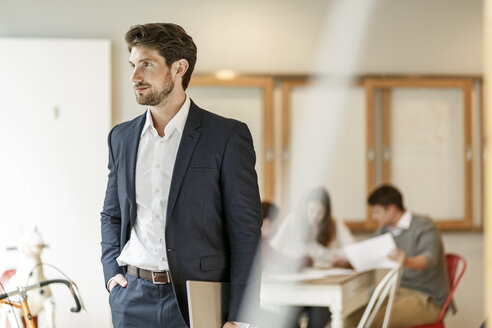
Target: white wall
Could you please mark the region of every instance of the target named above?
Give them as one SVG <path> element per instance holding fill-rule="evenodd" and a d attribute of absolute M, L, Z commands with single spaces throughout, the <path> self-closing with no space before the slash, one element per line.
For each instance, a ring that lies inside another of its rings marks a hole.
<path fill-rule="evenodd" d="M 484 303 L 485 291 L 483 283 L 484 279 L 484 236 L 480 233 L 450 233 L 442 233 L 442 235 L 445 251 L 447 253 L 455 253 L 463 256 L 467 261 L 467 268 L 463 277 L 456 290 L 454 298 L 458 311 L 454 316 L 450 314 L 446 315 L 445 323 L 447 328 L 478 327 L 485 320 L 484 307 Z"/>
<path fill-rule="evenodd" d="M 42 260 L 57 267 L 77 283 L 88 311 L 87 315 L 69 312 L 75 303 L 67 289 L 59 285 L 52 288 L 57 306 L 56 319 L 58 327 L 87 327 L 92 325 L 100 327 L 101 318 L 109 318 L 109 311 L 100 262 L 100 226 L 99 215 L 106 184 L 107 147 L 104 141 L 110 127 L 110 43 L 106 40 L 53 40 L 7 39 L 0 38 L 0 60 L 3 64 L 0 81 L 0 147 L 2 154 L 0 165 L 0 232 L 0 275 L 5 269 L 17 267 L 18 252 L 5 252 L 5 246 L 16 246 L 20 235 L 20 228 L 32 229 L 36 226 L 50 247 L 43 252 Z M 63 278 L 60 274 L 51 268 L 44 267 L 45 275 L 48 279 Z"/>
<path fill-rule="evenodd" d="M 124 42 L 124 34 L 132 24 L 161 21 L 175 22 L 181 25 L 192 35 L 198 46 L 197 72 L 210 72 L 222 68 L 234 69 L 242 72 L 277 73 L 305 73 L 314 71 L 313 61 L 322 41 L 320 28 L 329 16 L 331 5 L 337 0 L 274 0 L 270 1 L 254 0 L 227 1 L 219 0 L 193 1 L 148 0 L 141 2 L 122 0 L 91 0 L 74 2 L 61 0 L 19 0 L 15 1 L 0 1 L 0 36 L 19 37 L 31 37 L 108 38 L 112 40 L 113 84 L 113 123 L 130 119 L 142 110 L 135 102 L 129 83 L 128 55 Z M 368 26 L 362 26 L 366 34 L 358 67 L 359 73 L 466 74 L 482 73 L 482 0 L 376 0 L 372 18 Z M 352 15 L 345 18 L 352 25 L 359 26 Z"/>
<path fill-rule="evenodd" d="M 368 33 L 366 48 L 367 52 L 361 64 L 361 71 L 382 73 L 459 74 L 482 73 L 483 67 L 482 53 L 483 33 L 482 0 L 430 0 L 414 0 L 410 1 L 400 0 L 382 0 L 374 13 L 373 22 Z"/>

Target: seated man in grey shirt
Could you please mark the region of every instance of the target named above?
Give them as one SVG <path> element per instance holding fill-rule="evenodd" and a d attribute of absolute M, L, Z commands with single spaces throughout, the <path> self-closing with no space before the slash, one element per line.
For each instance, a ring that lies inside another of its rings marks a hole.
<path fill-rule="evenodd" d="M 392 234 L 397 248 L 389 254 L 389 258 L 402 264 L 402 272 L 400 285 L 393 303 L 390 327 L 408 327 L 432 323 L 436 321 L 449 293 L 449 287 L 442 241 L 439 233 L 434 223 L 430 218 L 413 214 L 405 210 L 401 193 L 391 185 L 382 185 L 371 193 L 367 201 L 371 208 L 372 218 L 380 225 L 375 235 L 380 235 L 388 232 Z M 381 327 L 384 317 L 384 308 L 376 316 L 372 327 Z M 451 308 L 454 312 L 454 307 L 452 303 Z"/>

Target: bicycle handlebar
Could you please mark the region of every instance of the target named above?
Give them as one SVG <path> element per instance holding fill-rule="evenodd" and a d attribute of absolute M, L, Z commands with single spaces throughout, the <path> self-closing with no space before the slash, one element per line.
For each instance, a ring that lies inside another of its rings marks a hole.
<path fill-rule="evenodd" d="M 76 307 L 71 308 L 71 312 L 81 312 L 82 307 L 77 290 L 77 286 L 71 281 L 63 279 L 51 279 L 53 280 L 48 280 L 40 282 L 36 284 L 23 287 L 20 287 L 15 291 L 8 293 L 0 294 L 0 300 L 9 297 L 25 293 L 26 291 L 44 287 L 51 284 L 58 283 L 66 285 L 70 290 L 76 304 Z"/>

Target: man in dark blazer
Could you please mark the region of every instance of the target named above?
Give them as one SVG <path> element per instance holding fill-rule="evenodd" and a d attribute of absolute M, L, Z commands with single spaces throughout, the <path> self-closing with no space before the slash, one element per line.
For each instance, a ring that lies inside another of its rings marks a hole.
<path fill-rule="evenodd" d="M 131 79 L 134 85 L 137 103 L 149 106 L 143 115 L 114 127 L 108 136 L 109 158 L 109 172 L 107 189 L 101 218 L 102 248 L 102 261 L 106 285 L 110 293 L 110 302 L 114 327 L 189 327 L 186 280 L 230 282 L 230 290 L 227 320 L 224 327 L 247 326 L 239 316 L 240 308 L 250 278 L 256 250 L 261 236 L 261 211 L 252 138 L 246 125 L 238 121 L 221 117 L 199 108 L 185 93 L 196 61 L 196 47 L 191 37 L 178 25 L 158 23 L 134 26 L 127 32 L 126 39 L 130 51 Z M 258 301 L 258 290 L 254 289 L 253 301 Z M 259 286 L 257 281 L 251 286 Z"/>

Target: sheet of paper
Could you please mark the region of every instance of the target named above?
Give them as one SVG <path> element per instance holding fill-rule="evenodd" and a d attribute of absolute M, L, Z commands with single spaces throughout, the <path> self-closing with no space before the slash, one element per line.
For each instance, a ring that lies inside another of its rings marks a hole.
<path fill-rule="evenodd" d="M 303 281 L 320 279 L 332 276 L 340 275 L 355 274 L 356 270 L 340 268 L 320 269 L 308 268 L 298 273 L 285 274 L 273 273 L 264 273 L 267 278 L 280 281 L 289 282 Z"/>
<path fill-rule="evenodd" d="M 390 252 L 396 248 L 393 237 L 390 233 L 386 233 L 386 234 L 368 239 L 345 246 L 344 248 L 345 255 L 353 267 L 357 271 L 364 271 L 381 268 L 393 268 L 397 266 L 396 262 L 392 261 L 387 257 Z"/>

